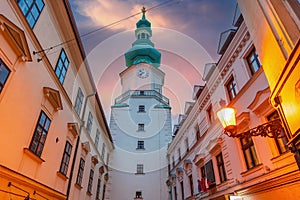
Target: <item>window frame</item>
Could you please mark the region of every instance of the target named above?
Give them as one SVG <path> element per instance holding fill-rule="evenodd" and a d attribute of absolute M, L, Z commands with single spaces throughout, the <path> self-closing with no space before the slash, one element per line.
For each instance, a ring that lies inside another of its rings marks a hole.
<path fill-rule="evenodd" d="M 64 49 L 63 47 L 59 55 L 57 63 L 55 69 L 55 73 L 57 77 L 58 78 L 60 83 L 63 84 L 67 73 L 70 62 Z M 63 60 L 62 56 L 64 53 L 65 57 Z M 62 63 L 62 66 L 59 66 L 59 63 Z M 65 70 L 65 74 L 64 75 L 63 70 Z M 67 66 L 65 62 L 67 61 Z M 62 81 L 61 79 L 62 77 Z"/>
<path fill-rule="evenodd" d="M 136 198 L 143 198 L 142 195 L 142 191 L 136 191 L 135 199 Z"/>
<path fill-rule="evenodd" d="M 83 177 L 84 169 L 85 165 L 85 161 L 81 156 L 80 160 L 78 170 L 76 181 L 76 184 L 80 186 L 81 186 Z"/>
<path fill-rule="evenodd" d="M 61 163 L 60 167 L 59 172 L 66 176 L 68 171 L 68 167 L 71 156 L 72 150 L 72 146 L 70 142 L 68 141 L 66 141 L 66 142 L 63 155 L 61 162 Z"/>
<path fill-rule="evenodd" d="M 94 170 L 92 169 L 90 169 L 89 180 L 87 190 L 87 192 L 91 194 L 92 190 L 93 182 Z"/>
<path fill-rule="evenodd" d="M 5 76 L 3 80 L 1 80 L 1 76 L 0 77 L 0 94 L 1 94 L 4 88 L 6 83 L 7 83 L 7 81 L 9 78 L 12 71 L 10 69 L 0 57 L 0 73 L 2 70 L 2 66 L 3 68 L 3 69 L 7 70 L 7 74 Z M 1 72 L 0 74 L 1 75 Z"/>
<path fill-rule="evenodd" d="M 96 148 L 98 149 L 99 142 L 100 138 L 100 132 L 98 128 L 96 131 L 95 140 L 95 142 L 94 143 Z"/>
<path fill-rule="evenodd" d="M 281 155 L 285 153 L 290 150 L 289 149 L 287 143 L 288 143 L 288 139 L 285 133 L 285 132 L 283 133 L 285 137 L 279 138 L 273 138 L 276 145 L 276 147 L 278 151 L 279 155 Z M 268 121 L 273 121 L 271 120 L 279 119 L 279 115 L 277 111 L 276 110 L 270 114 L 266 117 Z"/>
<path fill-rule="evenodd" d="M 138 108 L 138 113 L 145 113 L 146 112 L 145 107 L 145 105 L 139 105 Z"/>
<path fill-rule="evenodd" d="M 103 143 L 102 147 L 101 156 L 104 161 L 105 154 L 106 149 L 105 151 L 105 149 L 106 147 L 104 143 Z"/>
<path fill-rule="evenodd" d="M 193 177 L 191 173 L 189 176 L 188 175 L 190 189 L 191 195 L 192 197 L 194 194 L 194 190 Z"/>
<path fill-rule="evenodd" d="M 45 4 L 43 0 L 32 0 L 32 2 L 29 6 L 28 3 L 28 2 L 24 0 L 17 0 L 17 4 L 25 18 L 27 22 L 31 29 L 33 29 L 35 26 L 42 12 L 44 7 L 45 7 Z M 23 6 L 19 3 L 23 2 Z M 34 11 L 37 11 L 37 13 L 34 13 Z M 35 8 L 37 10 L 32 10 Z M 31 19 L 28 18 L 31 16 Z M 24 7 L 25 5 L 26 7 L 26 8 Z M 29 21 L 32 20 L 34 21 Z M 39 6 L 40 5 L 42 6 Z M 34 23 L 31 23 L 32 22 Z"/>
<path fill-rule="evenodd" d="M 246 164 L 247 170 L 249 170 L 259 165 L 259 161 L 258 158 L 254 144 L 254 143 L 251 136 L 245 136 L 244 138 L 240 138 L 241 150 L 242 148 L 245 164 Z M 244 145 L 242 139 L 248 139 L 248 141 L 247 142 L 246 140 Z M 249 152 L 250 157 L 246 156 L 248 155 L 247 152 Z"/>
<path fill-rule="evenodd" d="M 229 75 L 231 76 L 229 77 L 225 84 L 226 92 L 228 96 L 230 101 L 231 101 L 237 96 L 238 92 L 237 84 L 235 79 L 233 75 Z"/>
<path fill-rule="evenodd" d="M 91 112 L 89 111 L 87 123 L 86 125 L 86 129 L 89 134 L 91 134 L 93 123 L 93 116 Z"/>
<path fill-rule="evenodd" d="M 77 114 L 80 116 L 81 111 L 84 97 L 84 95 L 80 87 L 78 89 L 76 98 L 74 108 Z"/>
<path fill-rule="evenodd" d="M 99 178 L 98 177 L 97 184 L 96 196 L 96 200 L 99 200 L 100 198 L 101 182 L 101 179 Z"/>
<path fill-rule="evenodd" d="M 143 123 L 139 123 L 138 126 L 138 131 L 144 131 L 145 130 L 144 127 L 145 129 L 145 124 Z"/>
<path fill-rule="evenodd" d="M 222 183 L 226 181 L 227 181 L 227 176 L 225 166 L 222 152 L 221 152 L 217 155 L 216 156 L 217 165 L 219 176 L 220 182 Z"/>
<path fill-rule="evenodd" d="M 144 174 L 144 165 L 142 164 L 137 164 L 136 169 L 136 174 Z"/>
<path fill-rule="evenodd" d="M 144 145 L 144 141 L 142 140 L 138 140 L 137 143 L 137 149 L 145 149 Z"/>
<path fill-rule="evenodd" d="M 255 48 L 256 47 L 252 47 L 248 54 L 246 55 L 245 59 L 246 61 L 251 74 L 252 77 L 258 70 L 259 70 L 262 65 L 257 52 Z"/>
<path fill-rule="evenodd" d="M 45 145 L 46 139 L 50 128 L 51 122 L 50 118 L 47 115 L 43 110 L 41 110 L 32 138 L 29 146 L 29 150 L 33 153 L 39 157 L 41 157 L 42 152 Z M 45 117 L 44 122 L 40 121 L 43 120 L 42 117 L 43 116 Z M 41 137 L 44 135 L 45 135 L 45 137 Z M 38 144 L 33 144 L 36 142 Z M 44 127 L 45 125 L 46 127 L 46 128 Z M 37 130 L 40 129 L 42 130 Z M 36 145 L 35 147 L 33 146 Z M 43 124 L 40 124 L 41 123 Z M 43 134 L 44 133 L 46 134 Z M 35 141 L 36 140 L 38 141 Z"/>

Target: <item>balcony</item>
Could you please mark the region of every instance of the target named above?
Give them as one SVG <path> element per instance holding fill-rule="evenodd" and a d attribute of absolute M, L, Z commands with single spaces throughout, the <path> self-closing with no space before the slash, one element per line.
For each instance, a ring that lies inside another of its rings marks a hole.
<path fill-rule="evenodd" d="M 160 102 L 166 105 L 169 105 L 169 99 L 164 96 L 158 92 L 154 90 L 129 90 L 115 99 L 115 104 L 120 104 L 131 97 L 137 98 L 142 97 L 150 97 L 154 98 Z"/>

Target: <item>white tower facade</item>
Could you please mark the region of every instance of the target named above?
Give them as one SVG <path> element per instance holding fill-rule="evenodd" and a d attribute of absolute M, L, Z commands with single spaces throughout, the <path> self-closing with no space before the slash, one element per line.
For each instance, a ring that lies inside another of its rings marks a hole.
<path fill-rule="evenodd" d="M 152 35 L 151 28 L 151 23 L 145 18 L 145 11 L 143 8 L 143 14 L 142 19 L 137 22 L 137 28 L 135 32 L 136 40 L 129 51 L 125 53 L 126 63 L 127 67 L 120 75 L 122 87 L 122 94 L 115 99 L 115 103 L 111 108 L 110 130 L 116 147 L 111 159 L 111 166 L 110 164 L 111 175 L 112 191 L 110 196 L 110 200 L 166 200 L 168 197 L 167 187 L 165 183 L 168 177 L 167 164 L 167 146 L 171 139 L 171 108 L 169 105 L 169 99 L 163 96 L 162 91 L 162 87 L 164 83 L 164 73 L 159 69 L 161 54 L 155 49 L 153 44 L 150 39 Z"/>

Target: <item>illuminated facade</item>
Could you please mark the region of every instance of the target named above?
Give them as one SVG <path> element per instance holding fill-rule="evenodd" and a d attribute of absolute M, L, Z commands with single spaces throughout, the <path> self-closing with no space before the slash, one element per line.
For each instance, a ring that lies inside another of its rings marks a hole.
<path fill-rule="evenodd" d="M 68 1 L 61 1 L 35 0 L 31 1 L 19 0 L 1 1 L 0 16 L 0 135 L 0 199 L 101 199 L 109 199 L 109 192 L 105 192 L 110 187 L 107 165 L 109 161 L 109 155 L 114 148 L 95 86 L 90 73 L 88 64 L 84 61 L 85 55 L 77 31 Z"/>
<path fill-rule="evenodd" d="M 218 51 L 222 56 L 217 64 L 210 63 L 205 66 L 203 77 L 207 84 L 195 87 L 194 98 L 196 102 L 186 104 L 185 113 L 179 119 L 178 125 L 174 129 L 174 138 L 168 149 L 169 163 L 169 177 L 166 183 L 172 200 L 213 199 L 217 200 L 228 199 L 252 200 L 267 199 L 300 199 L 298 191 L 300 187 L 300 174 L 292 152 L 288 149 L 288 136 L 276 139 L 272 138 L 256 137 L 233 138 L 223 134 L 223 129 L 215 113 L 224 106 L 235 107 L 238 132 L 240 133 L 279 117 L 279 113 L 272 106 L 269 101 L 271 92 L 267 78 L 264 72 L 260 54 L 256 49 L 261 47 L 256 45 L 240 13 L 236 12 L 234 23 L 236 29 L 225 31 L 221 35 Z"/>
<path fill-rule="evenodd" d="M 300 51 L 300 4 L 299 0 L 259 0 L 252 2 L 244 0 L 238 0 L 238 2 L 251 36 L 259 54 L 261 57 L 261 62 L 270 86 L 271 93 L 270 98 L 273 107 L 277 109 L 285 127 L 288 137 L 290 147 L 294 153 L 300 170 L 300 127 L 299 123 L 300 113 L 300 77 L 299 79 L 300 69 L 299 59 Z"/>

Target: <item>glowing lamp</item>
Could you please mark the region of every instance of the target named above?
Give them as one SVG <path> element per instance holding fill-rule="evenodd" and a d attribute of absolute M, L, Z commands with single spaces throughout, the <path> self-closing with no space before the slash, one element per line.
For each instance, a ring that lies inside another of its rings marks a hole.
<path fill-rule="evenodd" d="M 232 108 L 227 107 L 221 109 L 217 112 L 217 116 L 221 123 L 224 128 L 224 134 L 228 135 L 230 137 L 236 137 L 241 138 L 255 136 L 269 137 L 274 138 L 278 138 L 285 137 L 284 131 L 282 126 L 281 123 L 280 119 L 276 119 L 260 125 L 241 133 L 237 133 L 236 117 L 235 116 L 236 112 L 234 108 Z"/>

